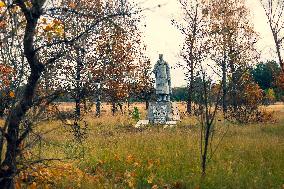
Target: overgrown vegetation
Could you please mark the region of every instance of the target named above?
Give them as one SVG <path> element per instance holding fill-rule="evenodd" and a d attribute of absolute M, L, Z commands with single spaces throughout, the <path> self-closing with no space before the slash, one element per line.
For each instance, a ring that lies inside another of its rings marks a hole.
<path fill-rule="evenodd" d="M 283 161 L 284 151 L 283 146 L 284 122 L 283 105 L 269 106 L 268 111 L 276 110 L 279 121 L 274 124 L 252 124 L 244 127 L 240 125 L 233 125 L 223 120 L 219 121 L 216 125 L 217 132 L 213 133 L 217 143 L 224 136 L 222 132 L 227 132 L 213 158 L 209 162 L 205 180 L 200 184 L 201 165 L 199 144 L 200 128 L 199 122 L 193 118 L 184 117 L 183 121 L 175 128 L 164 129 L 163 127 L 138 129 L 131 127 L 134 123 L 131 118 L 125 116 L 117 115 L 110 120 L 106 114 L 100 118 L 86 117 L 90 127 L 89 136 L 84 145 L 85 156 L 79 155 L 84 150 L 72 142 L 69 135 L 61 126 L 60 122 L 54 121 L 42 123 L 48 125 L 48 130 L 58 128 L 42 137 L 41 145 L 37 145 L 23 154 L 23 158 L 31 162 L 41 151 L 41 157 L 50 159 L 54 158 L 63 160 L 43 161 L 38 164 L 31 164 L 28 169 L 24 169 L 17 178 L 17 186 L 35 188 L 45 187 L 54 188 L 160 188 L 261 188 L 281 188 L 283 184 Z M 135 104 L 145 117 L 144 107 Z M 180 110 L 185 110 L 185 106 L 180 106 Z M 109 108 L 107 114 L 111 114 Z"/>
<path fill-rule="evenodd" d="M 263 140 L 268 144 L 275 145 L 270 149 L 269 154 L 282 153 L 282 148 L 277 146 L 282 142 L 278 137 L 282 130 L 283 117 L 278 124 L 272 113 L 261 106 L 267 106 L 283 99 L 284 79 L 282 50 L 283 44 L 283 2 L 279 0 L 260 1 L 265 11 L 274 40 L 278 62 L 270 61 L 261 64 L 257 49 L 258 35 L 250 18 L 250 11 L 244 0 L 180 0 L 176 2 L 181 6 L 182 20 L 171 20 L 185 38 L 180 55 L 185 62 L 177 64 L 186 70 L 187 88 L 178 88 L 174 90 L 173 100 L 186 100 L 187 106 L 182 106 L 183 122 L 169 132 L 161 127 L 135 130 L 132 125 L 144 116 L 150 100 L 155 100 L 153 84 L 151 63 L 146 54 L 146 49 L 140 29 L 143 11 L 135 1 L 121 0 L 0 0 L 0 115 L 1 119 L 0 136 L 0 187 L 4 189 L 45 187 L 58 188 L 78 187 L 133 188 L 185 188 L 189 186 L 198 187 L 224 187 L 222 183 L 234 187 L 236 178 L 241 187 L 280 186 L 279 178 L 283 176 L 277 170 L 283 167 L 279 158 L 270 162 L 259 169 L 253 166 L 250 172 L 243 170 L 247 165 L 266 160 L 267 146 L 261 143 L 256 144 L 250 139 Z M 243 155 L 246 166 L 224 162 L 222 158 L 231 157 L 227 153 L 233 143 L 237 151 L 232 153 L 241 163 Z M 144 110 L 129 107 L 133 101 L 146 102 Z M 106 116 L 102 101 L 111 104 L 111 115 Z M 242 154 L 242 149 L 248 154 L 253 152 L 260 153 L 259 157 L 247 157 Z M 65 103 L 56 103 L 62 100 L 71 101 L 69 110 L 64 110 Z M 262 172 L 266 167 L 271 167 L 267 174 Z M 264 123 L 270 130 L 259 126 Z M 242 130 L 239 124 L 248 126 Z M 227 129 L 235 123 L 233 130 Z M 224 165 L 232 169 L 223 170 Z M 97 107 L 94 116 L 93 106 Z M 258 145 L 260 151 L 254 151 Z M 223 177 L 229 180 L 219 181 Z"/>

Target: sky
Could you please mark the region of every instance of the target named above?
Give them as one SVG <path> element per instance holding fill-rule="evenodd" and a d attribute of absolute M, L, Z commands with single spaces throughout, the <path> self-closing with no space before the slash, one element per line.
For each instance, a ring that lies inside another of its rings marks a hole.
<path fill-rule="evenodd" d="M 144 17 L 143 22 L 146 26 L 142 28 L 144 36 L 144 41 L 147 46 L 146 54 L 150 59 L 153 66 L 158 59 L 158 54 L 164 54 L 164 59 L 169 63 L 172 68 L 171 71 L 171 75 L 173 87 L 185 86 L 186 84 L 184 72 L 181 68 L 177 68 L 177 63 L 182 61 L 179 55 L 183 41 L 183 38 L 179 31 L 171 24 L 171 19 L 180 19 L 182 15 L 181 14 L 180 8 L 177 0 L 137 0 L 142 8 L 143 9 L 150 9 L 143 12 Z M 257 45 L 258 50 L 261 52 L 263 60 L 273 58 L 275 57 L 274 44 L 263 8 L 261 6 L 259 0 L 248 0 L 247 5 L 251 12 L 251 18 L 255 28 L 259 35 L 260 39 Z M 160 8 L 156 6 L 161 5 Z"/>

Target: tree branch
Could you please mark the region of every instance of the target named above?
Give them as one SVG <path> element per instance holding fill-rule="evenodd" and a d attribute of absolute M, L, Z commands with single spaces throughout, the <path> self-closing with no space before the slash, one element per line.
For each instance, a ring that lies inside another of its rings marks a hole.
<path fill-rule="evenodd" d="M 79 34 L 73 38 L 71 39 L 66 39 L 57 41 L 53 43 L 46 44 L 37 48 L 36 50 L 35 48 L 35 52 L 36 52 L 42 49 L 42 48 L 49 47 L 53 47 L 51 46 L 64 43 L 69 44 L 71 44 L 78 40 L 82 37 L 86 35 L 94 29 L 92 28 L 94 28 L 100 23 L 111 18 L 113 18 L 118 16 L 122 16 L 125 14 L 118 13 L 116 14 L 114 14 L 106 16 L 96 21 L 92 24 L 84 31 Z"/>

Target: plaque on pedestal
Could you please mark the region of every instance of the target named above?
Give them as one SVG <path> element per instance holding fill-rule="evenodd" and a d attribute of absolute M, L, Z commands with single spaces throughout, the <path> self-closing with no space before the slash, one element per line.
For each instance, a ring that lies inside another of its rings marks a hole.
<path fill-rule="evenodd" d="M 155 124 L 165 124 L 170 121 L 179 121 L 180 119 L 179 113 L 177 108 L 176 104 L 171 102 L 162 101 L 160 102 L 152 102 L 149 104 L 148 115 L 148 119 L 150 123 Z"/>

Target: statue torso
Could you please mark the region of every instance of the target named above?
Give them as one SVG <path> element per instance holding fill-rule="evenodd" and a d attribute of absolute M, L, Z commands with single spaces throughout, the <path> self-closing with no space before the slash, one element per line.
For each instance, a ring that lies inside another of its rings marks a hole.
<path fill-rule="evenodd" d="M 167 80 L 167 67 L 168 67 L 166 62 L 161 62 L 163 63 L 157 62 L 158 66 L 157 65 L 156 76 L 157 80 Z"/>
<path fill-rule="evenodd" d="M 154 71 L 156 78 L 156 93 L 159 94 L 169 94 L 170 92 L 169 80 L 170 78 L 169 68 L 168 64 L 164 61 L 159 60 L 156 64 L 154 70 Z"/>

